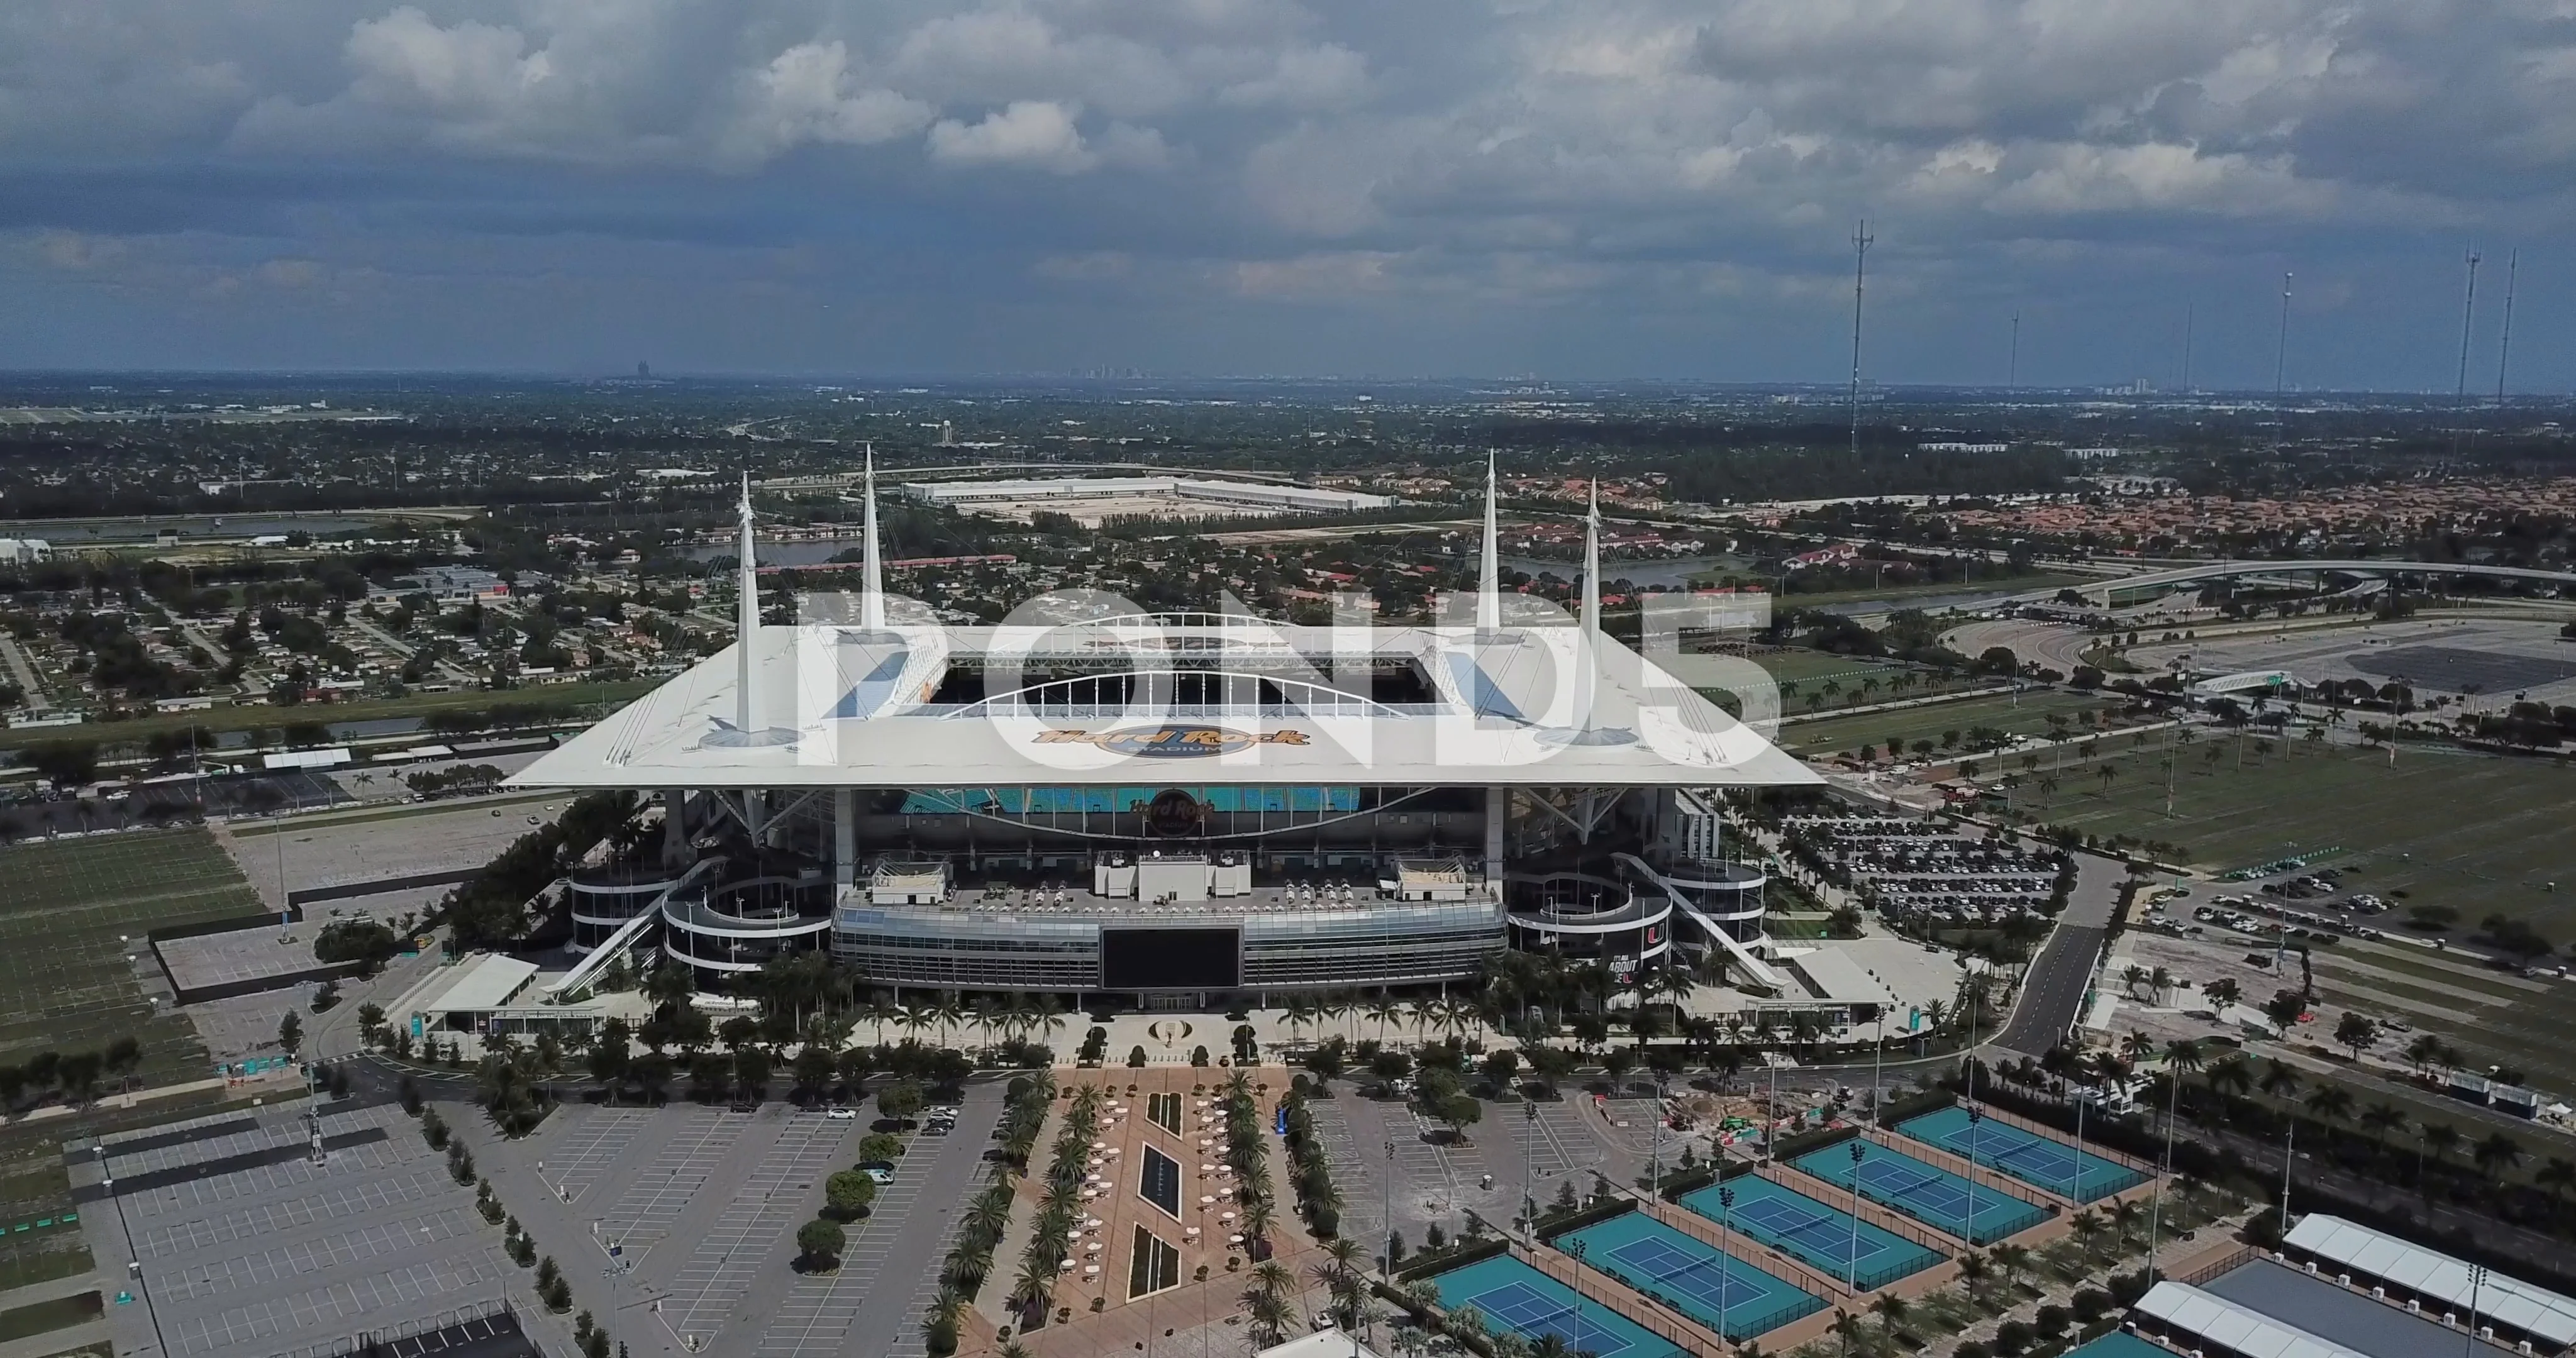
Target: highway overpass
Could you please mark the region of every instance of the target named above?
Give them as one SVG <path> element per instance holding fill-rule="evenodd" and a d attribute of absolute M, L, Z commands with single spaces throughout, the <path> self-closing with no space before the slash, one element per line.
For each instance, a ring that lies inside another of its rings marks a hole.
<path fill-rule="evenodd" d="M 2213 561 L 2190 566 L 2067 586 L 2088 599 L 2099 599 L 2107 606 L 2112 593 L 2179 585 L 2247 575 L 2335 574 L 2382 576 L 2405 575 L 2445 575 L 2542 582 L 2564 588 L 2576 587 L 2576 572 L 2464 563 L 2443 563 L 2381 559 Z M 2005 603 L 2035 603 L 2056 600 L 2062 589 L 2030 591 L 1998 602 Z"/>

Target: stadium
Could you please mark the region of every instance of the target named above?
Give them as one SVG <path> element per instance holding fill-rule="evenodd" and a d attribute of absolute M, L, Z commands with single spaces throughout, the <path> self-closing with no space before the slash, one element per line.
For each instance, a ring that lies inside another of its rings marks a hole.
<path fill-rule="evenodd" d="M 1815 784 L 1815 775 L 1599 626 L 1596 514 L 1581 621 L 1503 617 L 1489 489 L 1483 585 L 1452 626 L 1288 626 L 1234 615 L 1146 615 L 1096 596 L 1049 596 L 1002 626 L 957 628 L 915 619 L 883 590 L 871 482 L 862 588 L 849 617 L 766 626 L 757 614 L 749 500 L 742 505 L 740 641 L 539 759 L 512 781 L 528 787 L 635 790 L 659 801 L 663 833 L 635 859 L 580 871 L 568 883 L 579 962 L 547 991 L 572 1000 L 619 958 L 668 959 L 713 992 L 787 954 L 825 949 L 877 986 L 1039 993 L 1189 1011 L 1326 989 L 1427 987 L 1469 980 L 1503 947 L 1605 961 L 1616 973 L 1713 954 L 1756 985 L 1779 987 L 1763 922 L 1763 873 L 1733 859 L 1716 804 L 1725 788 Z"/>

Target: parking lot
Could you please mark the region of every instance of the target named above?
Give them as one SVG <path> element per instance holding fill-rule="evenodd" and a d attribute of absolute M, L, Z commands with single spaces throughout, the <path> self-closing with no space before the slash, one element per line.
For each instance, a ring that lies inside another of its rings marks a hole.
<path fill-rule="evenodd" d="M 2054 890 L 2060 868 L 2042 854 L 2013 845 L 1968 838 L 1929 822 L 1880 814 L 1791 817 L 1785 824 L 1790 834 L 1815 847 L 1847 873 L 1853 889 L 1890 917 L 1910 917 L 1936 924 L 1991 924 L 2021 916 L 2045 914 Z"/>
<path fill-rule="evenodd" d="M 1309 1106 L 1343 1204 L 1346 1233 L 1380 1251 L 1390 1226 L 1403 1235 L 1409 1249 L 1419 1247 L 1432 1223 L 1455 1235 L 1471 1211 L 1491 1222 L 1506 1223 L 1523 1212 L 1528 1197 L 1546 1205 L 1567 1181 L 1580 1193 L 1589 1193 L 1595 1172 L 1626 1184 L 1645 1170 L 1652 1133 L 1652 1115 L 1639 1112 L 1624 1129 L 1614 1123 L 1629 1112 L 1627 1100 L 1614 1100 L 1607 1117 L 1587 1095 L 1571 1092 L 1563 1100 L 1488 1102 L 1464 1144 L 1449 1144 L 1447 1128 L 1423 1118 L 1403 1102 L 1365 1097 L 1346 1085 Z M 1667 1163 L 1678 1154 L 1679 1140 L 1667 1135 L 1663 1145 Z"/>
<path fill-rule="evenodd" d="M 940 1134 L 925 1121 L 866 1216 L 850 1224 L 841 1267 L 828 1275 L 796 1272 L 795 1230 L 820 1211 L 827 1176 L 852 1165 L 871 1125 L 772 1102 L 751 1113 L 681 1102 L 654 1108 L 567 1105 L 529 1142 L 501 1143 L 477 1130 L 477 1158 L 510 1207 L 562 1262 L 580 1306 L 590 1309 L 632 1353 L 787 1358 L 850 1351 L 891 1354 L 913 1344 L 953 1227 L 981 1172 L 1002 1101 L 998 1085 L 970 1085 L 956 1127 Z"/>
<path fill-rule="evenodd" d="M 140 1265 L 131 1303 L 109 1308 L 120 1350 L 151 1347 L 156 1327 L 172 1355 L 272 1353 L 428 1319 L 494 1293 L 510 1266 L 499 1254 L 499 1231 L 482 1223 L 471 1202 L 398 1108 L 327 1105 L 319 1118 L 320 1159 L 301 1102 L 285 1108 L 222 1115 L 109 1139 L 104 1150 L 72 1157 L 84 1228 L 101 1259 L 131 1257 Z"/>

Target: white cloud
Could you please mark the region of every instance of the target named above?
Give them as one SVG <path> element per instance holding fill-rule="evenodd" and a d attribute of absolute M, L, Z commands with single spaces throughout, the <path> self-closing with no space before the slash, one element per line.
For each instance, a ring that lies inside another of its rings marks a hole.
<path fill-rule="evenodd" d="M 1076 125 L 1076 111 L 1053 101 L 1027 100 L 1014 102 L 972 124 L 944 118 L 930 128 L 926 144 L 933 160 L 959 166 L 1002 166 L 1043 170 L 1059 174 L 1078 173 L 1096 166 L 1101 159 L 1086 144 Z"/>
<path fill-rule="evenodd" d="M 1247 107 L 1274 107 L 1310 111 L 1343 108 L 1354 104 L 1365 94 L 1369 80 L 1366 57 L 1336 42 L 1289 48 L 1275 54 L 1270 69 L 1259 75 L 1227 86 L 1218 93 L 1221 103 Z"/>
<path fill-rule="evenodd" d="M 798 43 L 778 55 L 752 78 L 742 114 L 725 142 L 727 155 L 750 164 L 806 142 L 871 145 L 918 133 L 933 120 L 931 106 L 884 87 L 862 87 L 849 69 L 849 51 L 842 41 Z"/>

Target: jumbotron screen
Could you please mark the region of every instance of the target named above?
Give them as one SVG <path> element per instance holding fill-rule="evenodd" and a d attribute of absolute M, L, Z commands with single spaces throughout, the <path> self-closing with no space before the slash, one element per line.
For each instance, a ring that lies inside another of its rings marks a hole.
<path fill-rule="evenodd" d="M 1240 930 L 1228 928 L 1112 928 L 1102 930 L 1103 988 L 1115 990 L 1204 989 L 1235 989 L 1240 983 Z"/>

